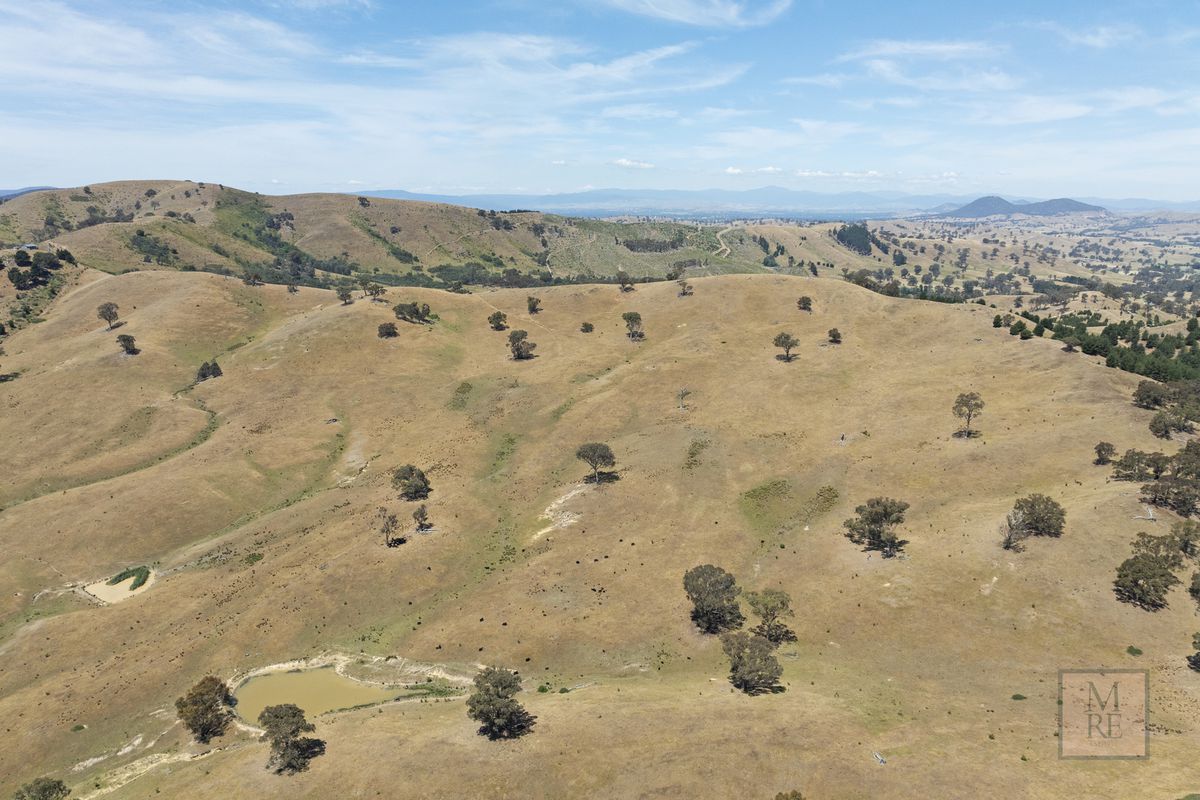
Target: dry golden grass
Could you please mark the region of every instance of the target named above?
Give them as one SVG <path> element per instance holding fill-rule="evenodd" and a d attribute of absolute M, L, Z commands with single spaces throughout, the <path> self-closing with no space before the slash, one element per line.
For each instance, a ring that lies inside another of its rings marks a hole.
<path fill-rule="evenodd" d="M 0 516 L 0 710 L 7 745 L 0 752 L 0 794 L 39 774 L 63 775 L 81 797 L 112 787 L 111 798 L 280 796 L 543 797 L 767 797 L 795 787 L 812 797 L 973 797 L 985 787 L 1007 797 L 1164 796 L 1188 792 L 1200 682 L 1183 664 L 1196 623 L 1194 604 L 1177 588 L 1169 609 L 1154 615 L 1115 602 L 1110 583 L 1141 523 L 1135 489 L 1090 464 L 1095 441 L 1154 450 L 1146 413 L 1128 403 L 1137 379 L 1041 339 L 1022 342 L 990 326 L 994 309 L 892 300 L 837 281 L 765 275 L 695 279 L 695 296 L 679 299 L 674 285 L 564 287 L 537 292 L 546 310 L 529 318 L 523 289 L 464 295 L 392 289 L 387 302 L 340 305 L 329 291 L 256 287 L 211 275 L 143 272 L 85 281 L 57 301 L 46 321 L 11 336 L 5 368 L 25 371 L 5 388 L 4 440 L 19 442 L 3 488 L 14 501 Z M 306 774 L 282 779 L 264 771 L 265 745 L 234 731 L 199 761 L 170 714 L 172 700 L 207 672 L 232 677 L 269 664 L 331 651 L 396 656 L 460 666 L 491 662 L 521 669 L 536 730 L 520 742 L 492 743 L 476 735 L 460 701 L 406 703 L 319 718 L 328 751 Z M 718 642 L 693 630 L 680 580 L 685 569 L 707 561 L 729 568 L 745 588 L 782 587 L 794 597 L 798 643 L 782 647 L 786 693 L 749 698 L 731 690 Z M 1056 670 L 1082 666 L 1150 667 L 1156 728 L 1149 762 L 1072 763 L 1056 759 Z M 907 559 L 870 558 L 842 536 L 841 523 L 859 502 L 881 494 L 909 501 Z M 388 472 L 404 462 L 424 467 L 435 487 L 428 503 L 435 530 L 388 550 L 374 528 L 375 508 L 388 505 L 407 523 L 413 505 L 397 501 Z M 135 564 L 153 565 L 159 578 L 149 592 L 110 607 L 70 605 L 21 625 L 47 598 L 36 593 L 107 576 Z M 1014 554 L 1000 549 L 998 525 L 1016 497 L 1036 490 L 1057 497 L 1068 511 L 1066 536 Z M 581 441 L 607 441 L 618 455 L 621 480 L 577 493 L 557 509 L 577 515 L 551 531 L 541 512 L 578 486 L 588 469 L 572 456 Z M 440 319 L 385 341 L 375 335 L 395 301 L 428 301 Z M 115 299 L 145 352 L 123 359 L 95 316 L 96 304 Z M 515 363 L 485 318 L 498 307 L 538 345 L 536 360 Z M 988 403 L 977 440 L 953 439 L 955 394 L 978 390 Z M 216 354 L 226 375 L 183 393 L 200 362 Z M 801 339 L 793 364 L 778 362 L 770 339 L 784 329 Z M 622 311 L 641 312 L 648 339 L 636 345 L 623 336 Z M 199 402 L 218 415 L 211 437 L 187 448 L 202 422 Z M 121 428 L 144 407 L 160 408 L 149 428 Z M 811 501 L 823 485 L 839 492 L 828 511 Z M 71 484 L 34 498 L 38 487 L 58 478 Z M 795 310 L 799 294 L 815 298 L 811 316 Z M 845 344 L 826 344 L 828 328 L 840 328 Z"/>

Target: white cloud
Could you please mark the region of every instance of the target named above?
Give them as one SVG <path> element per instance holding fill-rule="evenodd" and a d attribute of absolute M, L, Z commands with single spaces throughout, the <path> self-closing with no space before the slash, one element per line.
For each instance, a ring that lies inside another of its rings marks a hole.
<path fill-rule="evenodd" d="M 606 107 L 602 110 L 600 116 L 604 118 L 635 120 L 664 119 L 678 117 L 678 112 L 654 104 L 646 103 L 640 103 Z"/>
<path fill-rule="evenodd" d="M 1138 37 L 1142 31 L 1132 25 L 1107 25 L 1090 28 L 1078 29 L 1054 22 L 1033 23 L 1033 27 L 1052 32 L 1070 44 L 1098 49 L 1106 49 Z"/>
<path fill-rule="evenodd" d="M 606 5 L 633 13 L 674 22 L 704 27 L 751 27 L 767 24 L 786 12 L 792 4 L 792 0 L 771 0 L 767 2 L 753 2 L 745 0 L 603 0 Z"/>
<path fill-rule="evenodd" d="M 643 161 L 635 160 L 627 158 L 619 158 L 609 163 L 615 166 L 627 169 L 645 170 L 655 168 L 654 164 Z"/>
<path fill-rule="evenodd" d="M 945 72 L 917 75 L 910 74 L 904 70 L 894 61 L 885 59 L 872 59 L 864 63 L 870 77 L 892 84 L 925 91 L 964 92 L 999 91 L 1011 91 L 1020 84 L 1017 80 L 1003 71 L 995 68 L 983 70 Z"/>
<path fill-rule="evenodd" d="M 800 76 L 785 78 L 780 82 L 785 84 L 810 85 L 828 88 L 839 88 L 850 80 L 852 76 L 842 73 L 825 73 L 821 74 L 808 76 Z"/>
<path fill-rule="evenodd" d="M 958 40 L 936 41 L 879 39 L 872 41 L 856 49 L 839 56 L 837 61 L 844 62 L 884 58 L 911 58 L 937 60 L 952 60 L 987 57 L 997 54 L 1000 48 L 990 43 L 980 41 Z"/>
<path fill-rule="evenodd" d="M 747 169 L 739 167 L 730 166 L 724 169 L 725 174 L 733 175 L 750 174 L 775 174 L 783 172 L 782 168 L 774 166 L 767 166 Z"/>

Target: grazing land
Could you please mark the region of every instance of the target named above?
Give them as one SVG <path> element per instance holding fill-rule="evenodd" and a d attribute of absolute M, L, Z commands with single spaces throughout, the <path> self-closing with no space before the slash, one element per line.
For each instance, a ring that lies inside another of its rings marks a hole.
<path fill-rule="evenodd" d="M 948 797 L 981 785 L 1012 797 L 1182 796 L 1195 788 L 1181 769 L 1200 743 L 1200 692 L 1186 664 L 1197 608 L 1181 587 L 1157 613 L 1117 601 L 1112 581 L 1136 533 L 1166 533 L 1172 513 L 1147 521 L 1137 488 L 1092 462 L 1097 441 L 1148 451 L 1164 447 L 1131 397 L 1142 377 L 1066 347 L 1054 328 L 1025 339 L 993 324 L 995 315 L 1086 309 L 1183 328 L 1194 300 L 1136 282 L 1196 255 L 1183 221 L 1151 221 L 1130 233 L 1119 219 L 872 222 L 878 240 L 928 268 L 936 241 L 947 247 L 942 273 L 977 282 L 978 296 L 934 303 L 888 293 L 900 269 L 876 244 L 854 253 L 834 235 L 839 224 L 698 226 L 575 221 L 521 212 L 497 229 L 475 210 L 328 195 L 264 199 L 209 184 L 156 182 L 24 195 L 0 206 L 0 239 L 51 241 L 77 259 L 56 272 L 53 297 L 3 287 L 5 303 L 39 302 L 4 338 L 1 439 L 10 445 L 0 498 L 0 706 L 8 743 L 0 753 L 0 794 L 42 774 L 60 775 L 80 798 L 283 796 L 767 797 L 799 787 L 807 797 Z M 334 659 L 358 680 L 392 686 L 378 664 L 426 664 L 401 700 L 310 717 L 327 749 L 305 772 L 284 777 L 263 769 L 267 746 L 247 724 L 200 745 L 178 724 L 172 703 L 206 674 L 235 683 L 258 669 L 305 659 Z M 1153 676 L 1152 758 L 1141 764 L 1057 759 L 1057 669 L 1098 665 L 1150 668 Z M 778 645 L 779 691 L 752 695 L 733 688 L 721 642 L 693 624 L 682 575 L 701 563 L 728 569 L 743 590 L 784 589 L 792 598 L 794 639 Z M 474 288 L 470 294 L 409 285 L 338 299 L 338 259 L 378 276 L 414 274 L 378 237 L 434 266 L 493 255 L 522 272 L 660 277 L 687 256 L 691 295 L 668 281 Z M 423 692 L 411 686 L 472 674 L 482 664 L 518 669 L 534 732 L 505 742 L 478 736 L 454 681 Z M 295 214 L 281 240 L 299 248 L 317 286 L 242 280 L 276 255 L 244 237 L 247 214 Z M 879 495 L 905 501 L 902 554 L 892 559 L 849 540 L 842 522 Z M 1047 494 L 1067 510 L 1065 533 L 1004 550 L 1001 529 L 1018 496 Z M 80 593 L 83 586 L 144 564 L 155 578 L 122 602 L 101 606 Z M 393 471 L 415 464 L 430 486 L 426 499 L 401 500 Z M 78 227 L 86 203 L 71 194 L 143 217 Z M 512 359 L 508 335 L 487 321 L 497 310 L 536 347 L 531 358 Z M 968 391 L 987 403 L 966 437 L 950 408 Z M 597 473 L 575 457 L 584 442 L 607 443 L 616 463 Z M 613 239 L 666 240 L 682 231 L 686 243 L 670 253 L 636 253 Z M 149 263 L 129 243 L 139 228 L 167 245 L 166 264 Z M 397 320 L 395 304 L 429 305 L 425 321 Z M 96 317 L 103 302 L 119 306 L 118 330 Z M 1086 242 L 1116 251 L 1099 259 L 1069 250 Z M 787 361 L 772 343 L 781 331 L 796 338 Z M 51 205 L 73 226 L 45 233 Z M 198 368 L 219 360 L 221 376 L 196 382 Z M 533 223 L 551 228 L 548 265 Z M 136 356 L 114 343 L 118 332 L 136 337 Z M 399 522 L 381 537 L 380 508 Z M 1106 283 L 1140 292 L 1109 297 Z"/>

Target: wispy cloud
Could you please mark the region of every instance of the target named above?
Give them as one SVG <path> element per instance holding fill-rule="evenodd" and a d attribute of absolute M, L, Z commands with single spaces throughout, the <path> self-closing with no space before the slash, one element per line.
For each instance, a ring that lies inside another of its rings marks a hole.
<path fill-rule="evenodd" d="M 1031 27 L 1048 31 L 1055 34 L 1070 44 L 1098 49 L 1106 49 L 1134 39 L 1141 35 L 1140 29 L 1133 25 L 1103 25 L 1090 28 L 1075 28 L 1055 22 L 1046 22 L 1031 23 Z"/>
<path fill-rule="evenodd" d="M 674 22 L 703 27 L 751 27 L 767 24 L 780 16 L 790 8 L 793 0 L 772 0 L 765 2 L 726 0 L 602 0 L 605 4 L 624 11 Z"/>
<path fill-rule="evenodd" d="M 845 73 L 823 73 L 818 75 L 789 77 L 782 79 L 781 83 L 787 84 L 820 86 L 826 88 L 839 88 L 845 85 L 853 77 Z"/>
<path fill-rule="evenodd" d="M 997 54 L 1002 48 L 996 45 L 982 41 L 962 40 L 939 41 L 933 40 L 910 40 L 878 39 L 844 53 L 835 60 L 845 62 L 885 58 L 912 58 L 938 60 L 952 60 L 987 57 Z"/>
<path fill-rule="evenodd" d="M 627 169 L 644 170 L 652 169 L 656 166 L 651 163 L 643 161 L 626 158 L 618 158 L 609 163 L 615 166 Z"/>
<path fill-rule="evenodd" d="M 725 168 L 724 173 L 730 175 L 755 174 L 778 174 L 784 171 L 782 168 L 774 166 L 766 166 L 754 168 L 745 168 L 730 166 Z"/>

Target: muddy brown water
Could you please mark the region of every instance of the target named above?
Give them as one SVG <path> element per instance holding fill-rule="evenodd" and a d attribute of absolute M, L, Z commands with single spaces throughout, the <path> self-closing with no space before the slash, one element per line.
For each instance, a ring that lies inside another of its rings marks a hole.
<path fill-rule="evenodd" d="M 258 715 L 268 706 L 289 703 L 297 705 L 310 717 L 330 711 L 385 702 L 396 698 L 404 692 L 400 687 L 388 688 L 359 682 L 341 675 L 332 667 L 271 673 L 250 678 L 235 690 L 237 715 L 251 724 L 257 724 Z"/>

